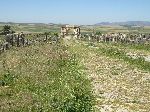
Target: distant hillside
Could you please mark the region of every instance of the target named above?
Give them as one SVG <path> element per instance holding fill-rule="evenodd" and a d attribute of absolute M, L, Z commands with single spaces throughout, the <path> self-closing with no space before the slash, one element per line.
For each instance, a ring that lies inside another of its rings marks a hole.
<path fill-rule="evenodd" d="M 125 22 L 103 22 L 95 24 L 95 25 L 99 26 L 103 25 L 101 26 L 105 25 L 103 26 L 107 25 L 112 26 L 117 25 L 121 26 L 125 25 L 134 26 L 150 26 L 150 22 L 148 21 L 129 21 Z"/>
<path fill-rule="evenodd" d="M 17 25 L 15 24 L 24 25 L 42 25 L 40 26 L 49 25 L 57 25 L 53 23 L 47 23 L 49 24 L 45 23 L 21 23 L 9 22 L 0 22 L 1 25 L 5 24 L 4 25 L 6 24 L 11 25 Z"/>

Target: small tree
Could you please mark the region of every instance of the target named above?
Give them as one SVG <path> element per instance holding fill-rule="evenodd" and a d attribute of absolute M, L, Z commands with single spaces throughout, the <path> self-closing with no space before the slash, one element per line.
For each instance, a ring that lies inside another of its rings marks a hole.
<path fill-rule="evenodd" d="M 4 27 L 3 25 L 2 33 L 0 34 L 6 35 L 11 33 L 15 33 L 15 32 L 11 30 L 11 26 L 7 25 L 5 25 Z"/>

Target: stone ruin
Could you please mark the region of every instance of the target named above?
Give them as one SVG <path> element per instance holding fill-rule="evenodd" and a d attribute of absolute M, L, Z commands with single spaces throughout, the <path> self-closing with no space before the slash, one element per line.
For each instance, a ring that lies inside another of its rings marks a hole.
<path fill-rule="evenodd" d="M 62 26 L 61 29 L 61 36 L 66 37 L 64 36 L 72 35 L 77 38 L 80 34 L 80 27 L 79 26 L 69 25 L 65 25 L 67 26 Z"/>

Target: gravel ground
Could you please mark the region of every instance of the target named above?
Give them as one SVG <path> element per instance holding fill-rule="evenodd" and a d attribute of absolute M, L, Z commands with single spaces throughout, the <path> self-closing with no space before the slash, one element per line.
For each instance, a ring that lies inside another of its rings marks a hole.
<path fill-rule="evenodd" d="M 95 48 L 90 47 L 86 47 L 82 44 L 80 47 L 78 43 L 76 50 L 74 52 L 78 53 L 81 58 L 81 62 L 85 65 L 87 74 L 89 74 L 89 78 L 92 80 L 93 90 L 94 93 L 96 97 L 96 104 L 95 106 L 96 112 L 150 112 L 150 73 L 145 71 L 140 70 L 133 66 L 129 65 L 122 60 L 117 59 L 113 59 L 99 54 L 96 52 Z"/>

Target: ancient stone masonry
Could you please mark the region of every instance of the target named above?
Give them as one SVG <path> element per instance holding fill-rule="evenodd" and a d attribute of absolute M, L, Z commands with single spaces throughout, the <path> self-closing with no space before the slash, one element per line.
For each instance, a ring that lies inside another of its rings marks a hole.
<path fill-rule="evenodd" d="M 62 26 L 61 29 L 61 36 L 64 36 L 62 37 L 69 35 L 73 35 L 77 37 L 80 35 L 80 27 L 72 25 L 65 25 L 67 26 Z"/>
<path fill-rule="evenodd" d="M 81 35 L 81 38 L 79 39 L 84 40 L 88 40 L 90 42 L 91 40 L 91 42 L 95 41 L 100 42 L 112 42 L 119 43 L 117 42 L 121 43 L 119 42 L 124 43 L 139 44 L 150 44 L 150 34 L 137 34 L 121 33 L 105 33 L 107 34 L 94 35 L 84 34 L 86 35 Z"/>
<path fill-rule="evenodd" d="M 42 42 L 46 42 L 50 41 L 56 43 L 58 42 L 58 38 L 60 37 L 52 36 L 49 34 L 45 34 L 41 33 L 37 34 L 39 33 L 33 34 L 24 34 L 22 31 L 21 33 L 17 33 L 7 34 L 8 35 L 4 36 L 5 40 L 4 42 L 0 44 L 0 54 L 1 54 L 5 51 L 10 49 L 10 48 L 14 46 L 15 47 L 23 47 L 31 45 L 37 43 Z M 55 38 L 55 40 L 52 39 Z"/>

